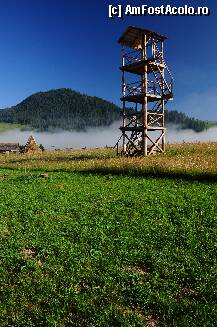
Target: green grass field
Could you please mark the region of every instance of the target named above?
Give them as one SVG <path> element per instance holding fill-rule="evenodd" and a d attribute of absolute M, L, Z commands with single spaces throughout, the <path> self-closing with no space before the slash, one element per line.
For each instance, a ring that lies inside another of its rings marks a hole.
<path fill-rule="evenodd" d="M 16 129 L 26 130 L 30 130 L 32 128 L 28 127 L 30 126 L 18 124 L 12 123 L 8 123 L 0 122 L 0 133 L 6 132 L 9 131 Z"/>
<path fill-rule="evenodd" d="M 170 146 L 166 155 L 140 159 L 116 158 L 113 150 L 73 151 L 48 152 L 38 156 L 18 155 L 0 156 L 0 181 L 1 185 L 0 206 L 0 326 L 106 326 L 147 326 L 151 327 L 168 326 L 216 326 L 217 316 L 217 203 L 216 173 L 217 169 L 217 143 L 207 144 Z M 48 171 L 48 177 L 39 176 Z"/>

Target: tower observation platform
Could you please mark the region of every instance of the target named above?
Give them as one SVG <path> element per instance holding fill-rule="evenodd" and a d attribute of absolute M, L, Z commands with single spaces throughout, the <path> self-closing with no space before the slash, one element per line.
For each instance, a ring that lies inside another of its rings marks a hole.
<path fill-rule="evenodd" d="M 131 26 L 130 25 L 117 42 L 122 45 L 122 65 L 120 69 L 122 72 L 122 94 L 121 98 L 122 104 L 122 125 L 120 129 L 122 133 L 122 143 L 120 147 L 120 140 L 117 144 L 118 153 L 122 155 L 131 156 L 147 156 L 159 152 L 165 152 L 165 121 L 164 116 L 166 103 L 173 98 L 173 78 L 164 60 L 164 42 L 167 38 L 164 36 L 152 31 Z"/>

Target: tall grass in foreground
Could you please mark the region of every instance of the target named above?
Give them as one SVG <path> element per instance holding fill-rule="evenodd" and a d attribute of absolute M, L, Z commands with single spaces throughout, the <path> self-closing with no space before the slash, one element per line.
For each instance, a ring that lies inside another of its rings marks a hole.
<path fill-rule="evenodd" d="M 198 175 L 213 178 L 217 172 L 217 143 L 213 142 L 211 143 L 171 145 L 167 146 L 167 153 L 143 158 L 129 158 L 117 157 L 114 149 L 73 150 L 63 151 L 46 151 L 40 155 L 25 155 L 21 154 L 17 155 L 0 155 L 0 165 L 7 168 L 26 169 L 36 169 L 52 171 L 77 171 L 118 173 L 140 175 L 162 175 L 173 176 L 180 175 L 193 176 Z"/>

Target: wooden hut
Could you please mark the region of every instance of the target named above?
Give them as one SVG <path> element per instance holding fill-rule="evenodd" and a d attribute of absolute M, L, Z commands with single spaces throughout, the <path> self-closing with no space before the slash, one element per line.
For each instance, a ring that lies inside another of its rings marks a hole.
<path fill-rule="evenodd" d="M 16 153 L 20 152 L 20 148 L 19 143 L 7 142 L 3 143 L 0 143 L 0 153 L 9 153 L 11 152 Z"/>
<path fill-rule="evenodd" d="M 24 151 L 22 152 L 26 153 L 33 154 L 41 153 L 42 151 L 42 150 L 38 144 L 37 143 L 34 137 L 31 135 L 28 140 L 25 146 L 24 147 Z"/>

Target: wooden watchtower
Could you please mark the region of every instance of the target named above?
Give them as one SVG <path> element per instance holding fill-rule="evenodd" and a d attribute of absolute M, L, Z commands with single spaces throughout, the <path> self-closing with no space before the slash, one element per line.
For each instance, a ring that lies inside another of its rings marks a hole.
<path fill-rule="evenodd" d="M 173 98 L 173 91 L 172 86 L 173 82 L 173 78 L 164 60 L 164 43 L 166 37 L 152 31 L 135 27 L 129 26 L 125 32 L 120 38 L 118 42 L 122 45 L 122 65 L 120 68 L 122 72 L 122 95 L 121 100 L 123 104 L 122 115 L 122 125 L 120 129 L 122 132 L 122 141 L 121 152 L 117 143 L 118 153 L 128 156 L 145 156 L 165 151 L 165 124 L 164 115 L 166 102 Z"/>

